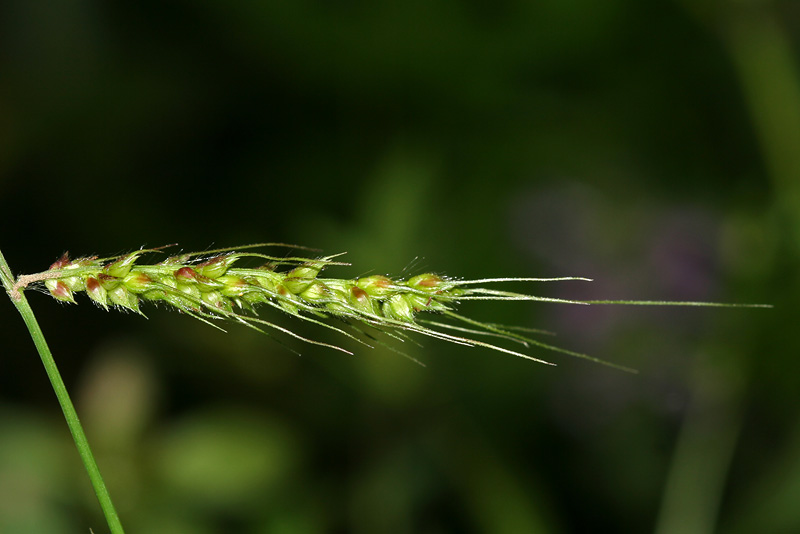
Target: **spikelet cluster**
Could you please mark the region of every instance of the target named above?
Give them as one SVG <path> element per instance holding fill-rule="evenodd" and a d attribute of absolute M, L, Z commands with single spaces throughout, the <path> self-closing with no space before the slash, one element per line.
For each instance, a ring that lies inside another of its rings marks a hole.
<path fill-rule="evenodd" d="M 393 279 L 380 274 L 352 279 L 328 278 L 321 276 L 323 269 L 332 265 L 349 265 L 334 260 L 339 255 L 316 258 L 271 256 L 243 250 L 254 246 L 174 255 L 156 263 L 143 263 L 142 257 L 161 249 L 143 249 L 112 258 L 85 257 L 71 260 L 66 253 L 40 275 L 28 275 L 30 281 L 41 282 L 55 299 L 74 304 L 76 293 L 84 293 L 102 309 L 115 308 L 140 313 L 143 302 L 162 303 L 210 324 L 217 320 L 233 321 L 266 333 L 265 327 L 309 342 L 348 352 L 340 347 L 302 337 L 289 329 L 258 317 L 255 309 L 261 305 L 270 306 L 295 317 L 324 326 L 367 345 L 376 339 L 363 330 L 365 324 L 402 341 L 408 331 L 470 346 L 480 346 L 549 364 L 535 357 L 473 338 L 481 334 L 607 363 L 526 337 L 519 333 L 534 331 L 480 322 L 454 313 L 455 305 L 462 300 L 529 300 L 581 304 L 585 303 L 489 289 L 477 285 L 514 281 L 586 280 L 578 278 L 495 278 L 476 280 L 456 280 L 428 272 L 405 279 Z M 451 322 L 438 322 L 421 318 L 427 312 L 446 317 Z M 256 261 L 258 265 L 247 267 L 241 265 Z"/>

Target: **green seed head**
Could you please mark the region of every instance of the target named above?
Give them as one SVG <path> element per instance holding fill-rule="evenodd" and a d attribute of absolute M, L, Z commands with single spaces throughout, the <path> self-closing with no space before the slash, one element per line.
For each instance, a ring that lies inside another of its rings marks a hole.
<path fill-rule="evenodd" d="M 284 285 L 288 291 L 294 294 L 298 294 L 302 293 L 308 289 L 321 270 L 319 266 L 309 264 L 298 267 L 289 272 L 283 282 Z"/>
<path fill-rule="evenodd" d="M 394 284 L 388 277 L 380 275 L 372 275 L 372 276 L 361 278 L 356 281 L 356 286 L 366 292 L 369 296 L 381 298 L 391 295 L 394 291 Z"/>
<path fill-rule="evenodd" d="M 132 272 L 127 275 L 121 283 L 130 291 L 137 294 L 145 293 L 154 287 L 155 284 L 147 274 L 140 272 Z"/>
<path fill-rule="evenodd" d="M 287 290 L 285 286 L 279 284 L 276 288 L 276 296 L 277 304 L 286 312 L 292 315 L 299 315 L 299 308 L 297 303 L 301 301 L 299 298 Z"/>
<path fill-rule="evenodd" d="M 426 273 L 415 276 L 409 279 L 406 284 L 409 287 L 423 291 L 430 292 L 434 292 L 438 290 L 443 281 L 439 276 L 431 273 Z"/>
<path fill-rule="evenodd" d="M 50 266 L 49 270 L 57 270 L 64 271 L 64 275 L 58 279 L 69 289 L 74 292 L 85 291 L 85 281 L 83 277 L 73 275 L 68 271 L 75 270 L 89 265 L 93 262 L 91 258 L 84 258 L 72 261 L 68 259 L 68 254 L 64 253 L 59 259 Z"/>
<path fill-rule="evenodd" d="M 188 267 L 182 267 L 176 270 L 174 273 L 175 278 L 180 282 L 195 281 L 197 278 L 197 272 L 193 268 L 186 266 Z"/>
<path fill-rule="evenodd" d="M 86 291 L 88 296 L 96 303 L 107 310 L 108 308 L 108 297 L 106 289 L 101 285 L 97 278 L 92 277 L 88 277 L 86 281 Z"/>
<path fill-rule="evenodd" d="M 27 284 L 42 283 L 55 299 L 65 302 L 75 302 L 74 293 L 85 291 L 91 300 L 105 309 L 112 307 L 138 312 L 141 302 L 160 301 L 203 321 L 222 319 L 245 324 L 257 330 L 267 327 L 309 342 L 334 348 L 338 347 L 304 338 L 288 329 L 255 316 L 255 308 L 263 303 L 301 319 L 323 325 L 365 343 L 338 326 L 323 322 L 324 318 L 339 318 L 357 328 L 358 321 L 398 338 L 410 332 L 471 346 L 479 346 L 543 362 L 527 355 L 460 334 L 483 334 L 597 361 L 593 358 L 555 347 L 519 334 L 523 329 L 506 328 L 458 315 L 454 310 L 458 300 L 544 301 L 575 304 L 608 303 L 651 305 L 657 303 L 644 301 L 592 301 L 584 302 L 540 297 L 479 286 L 493 283 L 567 280 L 576 278 L 541 279 L 529 278 L 487 278 L 476 280 L 448 279 L 432 273 L 424 273 L 405 280 L 393 280 L 386 276 L 376 275 L 353 279 L 324 278 L 319 275 L 335 256 L 314 259 L 260 254 L 222 249 L 204 254 L 189 253 L 170 257 L 160 263 L 142 264 L 136 262 L 142 254 L 156 252 L 161 249 L 137 251 L 120 257 L 103 260 L 92 257 L 70 260 L 66 252 L 43 273 L 18 277 L 16 289 L 24 289 Z M 443 319 L 427 322 L 416 317 L 425 312 L 439 313 Z M 264 265 L 260 267 L 241 267 L 247 261 L 257 260 Z M 668 305 L 720 305 L 711 303 L 662 303 Z M 375 340 L 371 332 L 364 331 L 365 336 Z"/>
<path fill-rule="evenodd" d="M 176 290 L 194 299 L 200 299 L 201 293 L 197 285 L 197 284 L 189 282 L 180 282 L 179 280 Z"/>
<path fill-rule="evenodd" d="M 108 299 L 113 305 L 139 313 L 141 313 L 138 306 L 139 300 L 137 296 L 126 289 L 124 286 L 120 285 L 114 289 L 107 292 Z"/>
<path fill-rule="evenodd" d="M 303 299 L 313 303 L 322 300 L 331 298 L 331 291 L 323 282 L 315 281 L 308 285 L 308 286 L 299 296 Z"/>
<path fill-rule="evenodd" d="M 137 258 L 143 251 L 137 251 L 122 257 L 115 261 L 106 265 L 104 268 L 104 272 L 112 277 L 123 278 L 129 274 Z"/>
<path fill-rule="evenodd" d="M 250 279 L 259 287 L 269 292 L 273 292 L 277 291 L 277 286 L 283 282 L 284 278 L 282 274 L 269 270 L 257 269 Z"/>
<path fill-rule="evenodd" d="M 191 260 L 191 254 L 184 254 L 168 257 L 157 265 L 166 266 L 180 266 L 184 265 Z"/>
<path fill-rule="evenodd" d="M 386 302 L 382 306 L 384 313 L 388 318 L 404 322 L 412 323 L 415 321 L 414 310 L 406 295 L 399 294 L 392 297 Z"/>
<path fill-rule="evenodd" d="M 120 285 L 121 281 L 119 278 L 100 272 L 102 273 L 98 273 L 97 278 L 100 284 L 108 291 L 114 290 Z"/>
<path fill-rule="evenodd" d="M 224 255 L 216 256 L 196 265 L 196 270 L 199 274 L 208 278 L 215 279 L 225 274 L 230 267 L 239 257 L 235 255 L 230 254 L 228 255 Z"/>
<path fill-rule="evenodd" d="M 376 309 L 375 302 L 363 288 L 356 286 L 352 286 L 349 290 L 348 304 L 360 311 L 370 314 L 376 314 Z"/>
<path fill-rule="evenodd" d="M 219 290 L 222 296 L 229 297 L 242 297 L 251 286 L 244 278 L 230 274 L 226 274 L 218 278 L 217 281 L 223 285 Z"/>
<path fill-rule="evenodd" d="M 204 303 L 211 308 L 231 313 L 232 309 L 232 305 L 231 302 L 216 291 L 210 291 L 208 292 L 201 293 L 201 298 Z"/>
<path fill-rule="evenodd" d="M 50 265 L 49 270 L 60 270 L 70 263 L 68 252 L 64 252 L 60 258 Z"/>
<path fill-rule="evenodd" d="M 65 302 L 75 303 L 73 292 L 63 281 L 54 279 L 45 280 L 45 286 L 53 297 L 58 300 Z"/>

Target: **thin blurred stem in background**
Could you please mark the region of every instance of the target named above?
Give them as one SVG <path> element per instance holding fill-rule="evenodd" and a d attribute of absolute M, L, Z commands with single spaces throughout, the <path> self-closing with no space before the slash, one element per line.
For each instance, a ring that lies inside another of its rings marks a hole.
<path fill-rule="evenodd" d="M 779 220 L 790 228 L 795 244 L 800 243 L 800 213 L 795 209 L 800 201 L 800 76 L 787 29 L 781 23 L 770 2 L 734 3 L 725 6 L 735 12 L 700 12 L 695 6 L 683 1 L 687 9 L 693 10 L 710 26 L 721 30 L 722 40 L 734 66 L 762 153 L 763 161 L 773 185 L 774 202 Z M 702 356 L 696 359 L 690 381 L 692 403 L 687 411 L 672 460 L 655 530 L 657 534 L 677 532 L 695 534 L 716 533 L 719 510 L 744 417 L 744 396 L 746 392 L 747 361 L 732 354 L 727 354 L 739 368 L 735 379 L 708 372 L 708 360 Z M 738 339 L 738 346 L 749 344 L 748 340 Z"/>
<path fill-rule="evenodd" d="M 771 12 L 769 3 L 757 3 L 753 6 L 742 5 L 738 16 L 731 19 L 726 29 L 725 42 L 737 72 L 751 116 L 755 132 L 759 139 L 765 165 L 772 181 L 774 198 L 783 218 L 790 224 L 795 237 L 794 243 L 800 243 L 800 213 L 795 209 L 800 201 L 800 104 L 800 76 L 788 33 L 775 14 Z"/>

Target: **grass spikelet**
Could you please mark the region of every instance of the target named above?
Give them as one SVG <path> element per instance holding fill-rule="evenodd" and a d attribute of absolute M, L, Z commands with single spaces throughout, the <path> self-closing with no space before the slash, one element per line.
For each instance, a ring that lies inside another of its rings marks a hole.
<path fill-rule="evenodd" d="M 257 247 L 274 246 L 302 248 L 283 244 L 261 244 L 174 255 L 153 263 L 141 262 L 142 258 L 162 253 L 164 247 L 140 250 L 110 258 L 85 257 L 72 260 L 66 253 L 42 273 L 19 276 L 13 289 L 13 294 L 33 284 L 42 284 L 54 299 L 75 304 L 75 293 L 86 293 L 90 300 L 103 309 L 113 308 L 140 313 L 140 304 L 161 302 L 190 316 L 217 327 L 216 321 L 238 323 L 263 333 L 279 332 L 302 341 L 350 353 L 341 347 L 301 336 L 290 329 L 258 317 L 256 308 L 265 305 L 297 318 L 335 331 L 368 346 L 368 342 L 344 329 L 348 325 L 367 325 L 398 339 L 404 339 L 407 333 L 415 333 L 462 345 L 482 347 L 550 365 L 554 363 L 496 344 L 474 338 L 480 335 L 581 358 L 627 371 L 631 369 L 539 341 L 525 334 L 538 334 L 542 332 L 478 321 L 454 312 L 458 302 L 467 300 L 530 301 L 580 305 L 605 304 L 758 307 L 769 306 L 690 302 L 627 301 L 583 301 L 562 299 L 512 292 L 484 286 L 512 282 L 591 281 L 581 277 L 537 278 L 487 278 L 471 280 L 458 280 L 426 272 L 404 280 L 375 275 L 352 279 L 327 278 L 320 276 L 325 268 L 334 265 L 350 265 L 336 260 L 340 255 L 312 258 L 297 256 L 274 256 L 252 251 Z M 422 314 L 437 314 L 449 322 L 425 320 Z"/>

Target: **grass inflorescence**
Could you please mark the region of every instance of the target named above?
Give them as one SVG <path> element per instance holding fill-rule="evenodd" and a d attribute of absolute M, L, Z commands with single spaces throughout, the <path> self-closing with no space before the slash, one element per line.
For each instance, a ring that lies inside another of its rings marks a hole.
<path fill-rule="evenodd" d="M 341 347 L 301 336 L 289 329 L 258 317 L 258 305 L 270 306 L 295 317 L 333 330 L 366 345 L 373 342 L 388 346 L 370 333 L 370 326 L 397 340 L 406 340 L 411 332 L 467 346 L 479 346 L 547 364 L 553 363 L 495 344 L 504 340 L 576 356 L 627 371 L 631 369 L 532 339 L 529 335 L 541 331 L 478 321 L 454 312 L 456 305 L 465 300 L 536 301 L 575 304 L 606 304 L 763 307 L 768 305 L 743 305 L 700 302 L 636 301 L 578 301 L 536 296 L 486 287 L 494 284 L 589 279 L 576 277 L 546 278 L 488 278 L 472 280 L 455 279 L 428 272 L 404 279 L 375 275 L 349 279 L 321 277 L 324 268 L 335 265 L 349 265 L 335 260 L 339 255 L 318 257 L 274 256 L 251 251 L 268 245 L 302 249 L 291 245 L 262 244 L 172 255 L 160 261 L 147 263 L 141 260 L 163 252 L 166 247 L 139 250 L 114 257 L 100 258 L 95 256 L 72 259 L 66 253 L 43 272 L 15 277 L 0 251 L 0 280 L 26 324 L 49 377 L 112 534 L 124 534 L 122 526 L 52 354 L 24 293 L 27 288 L 43 289 L 60 302 L 75 303 L 76 293 L 84 293 L 100 308 L 126 310 L 140 314 L 143 303 L 161 303 L 218 328 L 217 321 L 236 322 L 267 334 L 272 330 L 312 343 L 350 353 Z M 474 339 L 480 335 L 489 336 L 494 343 Z M 436 314 L 444 319 L 430 320 L 429 314 Z"/>
<path fill-rule="evenodd" d="M 96 304 L 104 309 L 115 308 L 142 314 L 141 303 L 162 303 L 214 326 L 216 320 L 236 322 L 264 333 L 271 329 L 308 342 L 350 353 L 341 347 L 301 336 L 289 329 L 258 317 L 256 306 L 266 305 L 303 320 L 329 328 L 369 346 L 369 340 L 379 341 L 363 329 L 364 324 L 402 340 L 408 331 L 468 346 L 479 346 L 548 364 L 553 363 L 495 344 L 473 338 L 479 334 L 559 352 L 628 370 L 620 366 L 542 342 L 521 334 L 536 331 L 481 322 L 454 312 L 457 302 L 468 300 L 520 300 L 583 304 L 719 305 L 715 303 L 628 301 L 578 301 L 536 296 L 482 287 L 495 283 L 588 280 L 580 277 L 543 278 L 489 278 L 474 280 L 459 280 L 432 273 L 423 273 L 407 279 L 394 279 L 380 274 L 351 279 L 321 277 L 322 270 L 333 265 L 350 265 L 336 260 L 339 255 L 314 258 L 267 255 L 250 250 L 273 243 L 173 255 L 156 263 L 143 263 L 141 259 L 165 249 L 143 249 L 110 258 L 87 257 L 70 259 L 66 253 L 45 272 L 18 277 L 14 292 L 34 283 L 42 284 L 56 300 L 75 303 L 75 293 L 84 293 Z M 438 314 L 451 322 L 426 320 L 420 316 L 426 313 Z"/>

